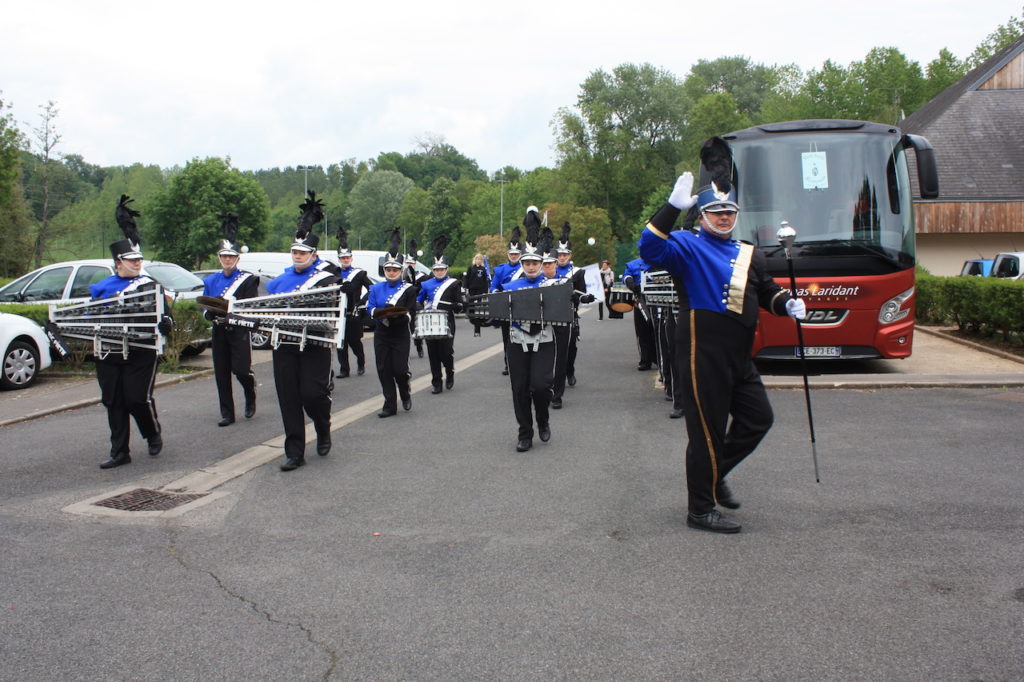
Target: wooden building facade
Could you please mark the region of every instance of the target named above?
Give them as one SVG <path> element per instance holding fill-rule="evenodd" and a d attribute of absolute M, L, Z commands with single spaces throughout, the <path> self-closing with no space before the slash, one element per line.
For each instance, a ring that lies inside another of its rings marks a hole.
<path fill-rule="evenodd" d="M 1024 35 L 973 70 L 898 124 L 903 132 L 924 135 L 934 147 L 939 174 L 939 199 L 914 201 L 919 263 L 936 275 L 957 275 L 964 260 L 981 257 L 990 258 L 1000 251 L 1024 251 Z M 916 177 L 914 191 L 917 196 Z"/>

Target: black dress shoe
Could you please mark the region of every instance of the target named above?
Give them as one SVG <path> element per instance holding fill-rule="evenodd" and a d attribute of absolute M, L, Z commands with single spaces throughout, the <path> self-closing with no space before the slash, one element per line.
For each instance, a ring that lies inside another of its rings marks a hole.
<path fill-rule="evenodd" d="M 246 402 L 244 410 L 244 417 L 247 419 L 251 419 L 255 414 L 256 409 L 255 400 L 255 396 L 253 396 L 251 400 L 246 398 Z"/>
<path fill-rule="evenodd" d="M 422 348 L 423 347 L 417 347 L 417 353 L 419 358 L 423 358 L 424 356 L 424 352 Z"/>
<path fill-rule="evenodd" d="M 739 509 L 741 505 L 739 501 L 735 498 L 727 484 L 723 481 L 720 481 L 716 489 L 716 494 L 715 496 L 718 504 L 729 509 Z"/>
<path fill-rule="evenodd" d="M 385 408 L 378 412 L 378 418 L 385 418 L 397 415 L 396 414 L 396 410 L 390 409 Z"/>
<path fill-rule="evenodd" d="M 162 438 L 160 434 L 157 434 L 148 439 L 148 454 L 151 456 L 158 456 L 162 450 L 163 444 Z"/>
<path fill-rule="evenodd" d="M 295 458 L 289 457 L 280 466 L 281 471 L 291 471 L 300 467 L 305 464 L 304 458 Z"/>
<path fill-rule="evenodd" d="M 361 376 L 365 374 L 365 365 L 361 364 L 357 366 L 357 374 Z"/>
<path fill-rule="evenodd" d="M 516 449 L 517 452 L 525 452 L 531 449 L 532 445 L 532 439 L 520 439 L 517 444 Z"/>
<path fill-rule="evenodd" d="M 501 374 L 506 376 L 509 375 L 509 371 L 508 368 L 504 368 Z"/>
<path fill-rule="evenodd" d="M 553 398 L 550 403 L 550 407 L 553 409 L 562 409 L 562 398 Z"/>
<path fill-rule="evenodd" d="M 575 376 L 573 375 L 568 375 L 566 379 L 568 385 L 571 386 L 575 386 L 577 382 Z"/>
<path fill-rule="evenodd" d="M 444 391 L 443 390 L 442 386 L 438 385 L 433 385 L 432 387 L 431 394 L 440 394 Z"/>
<path fill-rule="evenodd" d="M 740 524 L 728 520 L 722 517 L 721 513 L 716 510 L 713 510 L 705 514 L 697 515 L 690 512 L 687 517 L 687 525 L 692 528 L 695 528 L 712 532 L 730 534 L 739 532 L 741 528 Z"/>
<path fill-rule="evenodd" d="M 112 455 L 106 460 L 102 462 L 99 466 L 102 469 L 106 469 L 113 468 L 130 463 L 131 459 L 129 453 L 120 453 L 116 455 Z"/>
<path fill-rule="evenodd" d="M 481 332 L 478 330 L 477 329 L 474 333 L 474 337 L 479 337 L 481 336 Z"/>
<path fill-rule="evenodd" d="M 543 442 L 548 442 L 551 436 L 550 425 L 538 426 L 538 431 L 539 439 Z"/>
<path fill-rule="evenodd" d="M 330 451 L 332 444 L 331 437 L 329 434 L 323 437 L 318 436 L 317 440 L 316 451 L 318 455 L 322 457 L 327 455 Z"/>
<path fill-rule="evenodd" d="M 652 367 L 651 363 L 643 363 L 637 366 L 638 371 L 647 371 L 651 369 Z"/>
<path fill-rule="evenodd" d="M 218 427 L 224 427 L 233 424 L 236 420 L 232 417 L 223 417 L 218 423 Z"/>
<path fill-rule="evenodd" d="M 450 391 L 454 385 L 454 374 L 448 374 L 445 381 L 445 388 Z"/>
<path fill-rule="evenodd" d="M 678 419 L 684 417 L 684 412 L 682 408 L 676 408 L 670 413 L 670 418 L 674 419 Z"/>
<path fill-rule="evenodd" d="M 412 404 L 411 396 L 406 396 L 401 399 L 402 406 L 405 411 L 411 410 Z"/>
<path fill-rule="evenodd" d="M 337 375 L 338 378 L 347 378 L 351 375 L 349 371 L 339 371 Z"/>

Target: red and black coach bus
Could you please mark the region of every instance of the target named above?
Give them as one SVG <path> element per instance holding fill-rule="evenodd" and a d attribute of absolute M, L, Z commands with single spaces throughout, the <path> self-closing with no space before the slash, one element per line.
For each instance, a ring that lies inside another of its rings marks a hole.
<path fill-rule="evenodd" d="M 789 289 L 787 258 L 776 237 L 781 221 L 786 220 L 798 233 L 792 250 L 798 294 L 809 306 L 803 332 L 807 357 L 848 359 L 903 358 L 911 355 L 914 327 L 915 233 L 906 150 L 915 149 L 921 197 L 938 197 L 937 171 L 931 146 L 924 137 L 905 134 L 895 127 L 869 122 L 841 120 L 803 120 L 757 126 L 721 136 L 731 150 L 734 180 L 741 210 L 734 237 L 752 243 L 766 255 L 772 277 Z M 762 313 L 753 353 L 759 358 L 790 359 L 799 357 L 795 326 L 791 319 Z M 701 185 L 710 181 L 708 170 L 702 167 Z"/>

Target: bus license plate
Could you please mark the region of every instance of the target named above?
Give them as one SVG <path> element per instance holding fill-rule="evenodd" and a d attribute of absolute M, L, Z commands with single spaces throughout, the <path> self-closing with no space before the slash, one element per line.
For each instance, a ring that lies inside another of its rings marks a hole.
<path fill-rule="evenodd" d="M 810 347 L 804 347 L 804 357 L 841 357 L 841 348 L 834 346 L 812 346 Z M 800 347 L 795 347 L 794 352 L 796 357 L 800 357 Z"/>

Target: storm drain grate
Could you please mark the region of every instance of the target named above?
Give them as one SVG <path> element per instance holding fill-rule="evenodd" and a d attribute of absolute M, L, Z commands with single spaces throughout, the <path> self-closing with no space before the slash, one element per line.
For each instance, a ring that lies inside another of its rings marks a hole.
<path fill-rule="evenodd" d="M 93 505 L 127 511 L 161 511 L 175 508 L 206 496 L 209 493 L 169 493 L 151 489 L 139 488 L 94 503 Z"/>

